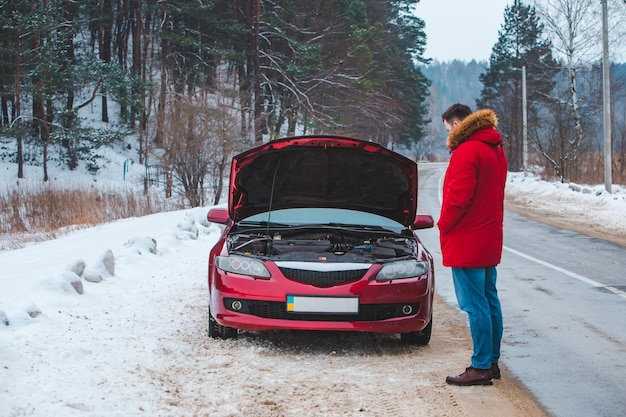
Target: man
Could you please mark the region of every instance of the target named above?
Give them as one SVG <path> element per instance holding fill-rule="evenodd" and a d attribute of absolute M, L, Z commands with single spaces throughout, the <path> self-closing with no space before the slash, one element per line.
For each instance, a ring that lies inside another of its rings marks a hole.
<path fill-rule="evenodd" d="M 438 224 L 444 266 L 451 267 L 455 291 L 459 307 L 468 314 L 470 328 L 473 344 L 473 353 L 470 366 L 460 375 L 447 377 L 445 382 L 456 385 L 492 385 L 492 378 L 501 378 L 498 363 L 503 329 L 501 307 L 496 288 L 496 267 L 501 261 L 503 238 L 504 193 L 508 164 L 502 146 L 502 135 L 496 130 L 497 118 L 493 111 L 487 109 L 474 112 L 466 105 L 455 103 L 441 115 L 449 135 L 447 145 L 451 153 L 450 162 L 444 177 L 442 206 Z"/>

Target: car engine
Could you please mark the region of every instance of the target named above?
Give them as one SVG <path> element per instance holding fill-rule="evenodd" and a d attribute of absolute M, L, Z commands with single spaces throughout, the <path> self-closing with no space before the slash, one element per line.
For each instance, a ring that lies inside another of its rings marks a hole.
<path fill-rule="evenodd" d="M 340 262 L 377 262 L 414 257 L 417 245 L 414 239 L 402 235 L 392 234 L 379 236 L 369 235 L 365 236 L 361 233 L 341 231 L 330 233 L 326 230 L 313 231 L 309 230 L 295 232 L 288 232 L 274 231 L 271 236 L 265 233 L 239 233 L 231 235 L 228 240 L 228 253 L 235 253 L 281 261 L 305 261 L 312 262 L 317 261 Z"/>

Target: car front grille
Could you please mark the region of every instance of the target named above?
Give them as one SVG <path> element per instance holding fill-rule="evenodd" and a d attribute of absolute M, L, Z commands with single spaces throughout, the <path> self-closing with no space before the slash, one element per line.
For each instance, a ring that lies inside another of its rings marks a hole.
<path fill-rule="evenodd" d="M 280 270 L 284 276 L 288 279 L 302 283 L 308 284 L 319 287 L 330 287 L 335 285 L 358 281 L 360 279 L 364 276 L 368 269 L 349 270 L 339 271 L 314 271 L 290 268 L 280 267 Z"/>
<path fill-rule="evenodd" d="M 240 313 L 249 314 L 259 317 L 264 318 L 286 320 L 335 322 L 340 321 L 345 322 L 366 321 L 377 321 L 417 314 L 419 310 L 420 303 L 382 304 L 360 304 L 358 314 L 344 314 L 296 313 L 287 311 L 286 302 L 273 302 L 267 301 L 224 298 L 224 304 L 226 309 Z M 234 302 L 239 302 L 240 308 L 236 310 L 232 307 Z M 410 314 L 406 314 L 407 306 L 411 307 Z"/>

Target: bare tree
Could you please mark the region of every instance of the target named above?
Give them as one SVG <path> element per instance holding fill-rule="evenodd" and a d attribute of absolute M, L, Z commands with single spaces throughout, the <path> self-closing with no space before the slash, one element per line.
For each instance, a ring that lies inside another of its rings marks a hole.
<path fill-rule="evenodd" d="M 556 57 L 563 63 L 567 81 L 567 89 L 560 89 L 566 93 L 554 97 L 553 105 L 566 108 L 566 112 L 558 111 L 570 120 L 571 126 L 555 126 L 554 132 L 559 131 L 560 151 L 559 175 L 562 181 L 568 166 L 575 170 L 578 164 L 579 155 L 586 149 L 590 149 L 595 139 L 591 124 L 598 120 L 593 116 L 600 111 L 593 98 L 594 94 L 585 96 L 581 93 L 584 89 L 580 82 L 594 74 L 588 72 L 589 68 L 600 62 L 602 50 L 601 15 L 601 2 L 594 0 L 536 0 L 535 4 L 545 25 L 546 31 L 551 38 Z M 618 47 L 625 30 L 622 19 L 626 16 L 626 9 L 621 2 L 609 2 L 611 9 L 610 29 L 612 45 Z M 541 152 L 545 154 L 545 149 L 540 149 Z M 600 85 L 599 78 L 596 85 Z M 563 137 L 566 132 L 569 136 Z"/>
<path fill-rule="evenodd" d="M 208 173 L 209 187 L 213 195 L 213 204 L 219 204 L 225 181 L 226 169 L 230 164 L 230 158 L 237 152 L 248 146 L 248 141 L 245 135 L 241 135 L 240 124 L 242 109 L 237 105 L 241 103 L 237 87 L 228 81 L 237 77 L 229 77 L 224 67 L 218 73 L 214 94 L 214 106 L 207 121 L 210 132 L 208 147 Z"/>
<path fill-rule="evenodd" d="M 165 152 L 162 160 L 167 174 L 166 195 L 175 192 L 183 196 L 192 207 L 202 206 L 204 202 L 203 186 L 208 167 L 207 150 L 207 139 L 209 132 L 206 127 L 207 113 L 207 108 L 203 103 L 202 97 L 190 93 L 186 98 L 179 97 L 169 109 L 169 117 L 165 120 L 167 134 L 166 139 Z M 173 177 L 181 187 L 173 188 Z"/>
<path fill-rule="evenodd" d="M 222 193 L 226 168 L 234 152 L 241 150 L 247 144 L 240 134 L 240 108 L 235 104 L 239 102 L 238 90 L 225 76 L 224 79 L 212 82 L 210 87 L 192 89 L 185 97 L 172 95 L 172 102 L 168 107 L 168 112 L 163 124 L 165 134 L 164 153 L 161 159 L 168 177 L 166 181 L 172 192 L 181 195 L 193 207 L 202 206 L 207 202 L 205 181 L 209 181 L 209 188 L 213 195 L 212 204 L 218 204 Z"/>
<path fill-rule="evenodd" d="M 569 90 L 566 101 L 571 111 L 574 125 L 573 136 L 569 140 L 569 150 L 565 159 L 577 160 L 578 148 L 585 139 L 583 125 L 583 113 L 581 99 L 578 93 L 577 83 L 579 79 L 578 70 L 592 60 L 597 57 L 597 47 L 600 43 L 599 33 L 597 29 L 599 20 L 598 14 L 599 9 L 593 7 L 596 2 L 589 0 L 545 0 L 537 2 L 537 9 L 545 23 L 546 31 L 551 35 L 554 50 L 559 57 L 563 59 L 567 73 Z"/>

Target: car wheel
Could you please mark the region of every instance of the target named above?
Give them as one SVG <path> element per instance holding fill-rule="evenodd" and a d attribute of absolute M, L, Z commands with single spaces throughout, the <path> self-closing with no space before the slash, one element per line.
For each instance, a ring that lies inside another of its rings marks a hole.
<path fill-rule="evenodd" d="M 211 314 L 210 310 L 209 308 L 208 317 L 208 336 L 212 338 L 229 339 L 237 337 L 238 333 L 237 329 L 236 329 L 218 324 Z"/>
<path fill-rule="evenodd" d="M 401 340 L 403 343 L 417 345 L 427 345 L 430 341 L 432 329 L 432 316 L 431 319 L 427 326 L 423 330 L 419 331 L 406 333 L 401 333 Z"/>

